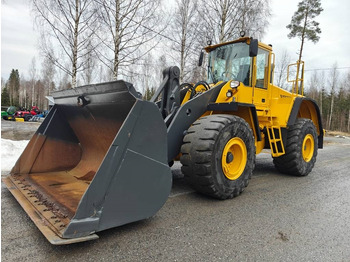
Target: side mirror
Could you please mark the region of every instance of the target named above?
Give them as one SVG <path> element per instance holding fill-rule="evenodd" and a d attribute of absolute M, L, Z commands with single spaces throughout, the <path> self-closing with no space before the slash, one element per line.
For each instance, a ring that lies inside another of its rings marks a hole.
<path fill-rule="evenodd" d="M 258 52 L 258 40 L 256 39 L 252 39 L 251 37 L 249 51 L 249 55 L 250 57 L 254 57 L 257 56 Z"/>
<path fill-rule="evenodd" d="M 202 66 L 203 62 L 204 53 L 205 52 L 201 51 L 198 64 L 199 67 Z"/>

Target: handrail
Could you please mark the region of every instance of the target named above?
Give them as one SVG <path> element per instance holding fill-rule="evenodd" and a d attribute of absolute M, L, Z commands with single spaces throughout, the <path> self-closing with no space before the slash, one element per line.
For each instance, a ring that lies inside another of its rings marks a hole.
<path fill-rule="evenodd" d="M 304 61 L 298 60 L 296 63 L 288 65 L 287 72 L 287 82 L 289 82 L 293 83 L 292 89 L 292 93 L 304 95 Z M 289 79 L 289 74 L 291 65 L 292 66 L 297 66 L 297 70 L 295 79 Z M 301 70 L 300 78 L 299 79 L 299 74 L 300 68 Z M 300 85 L 299 84 L 300 81 Z M 298 87 L 300 86 L 300 88 Z M 300 67 L 301 65 L 301 68 Z"/>

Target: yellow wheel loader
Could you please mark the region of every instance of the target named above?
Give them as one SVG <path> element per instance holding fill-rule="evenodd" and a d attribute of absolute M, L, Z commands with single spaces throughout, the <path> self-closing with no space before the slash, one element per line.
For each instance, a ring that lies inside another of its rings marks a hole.
<path fill-rule="evenodd" d="M 179 83 L 179 68 L 171 67 L 163 71 L 164 80 L 150 101 L 144 101 L 131 83 L 119 81 L 86 86 L 54 93 L 55 105 L 33 137 L 8 176 L 3 179 L 4 183 L 48 240 L 53 244 L 68 244 L 97 238 L 96 232 L 151 217 L 163 206 L 171 190 L 172 178 L 170 166 L 173 161 L 180 159 L 186 180 L 198 192 L 220 199 L 232 198 L 239 195 L 247 186 L 255 165 L 255 156 L 264 149 L 270 149 L 276 168 L 282 172 L 303 177 L 310 173 L 316 161 L 317 149 L 323 147 L 323 132 L 319 109 L 314 101 L 303 96 L 303 64 L 299 61 L 297 66 L 302 75 L 293 79 L 293 91 L 289 92 L 273 85 L 274 54 L 271 47 L 248 37 L 242 37 L 234 41 L 205 47 L 208 57 L 208 79 L 195 84 Z"/>

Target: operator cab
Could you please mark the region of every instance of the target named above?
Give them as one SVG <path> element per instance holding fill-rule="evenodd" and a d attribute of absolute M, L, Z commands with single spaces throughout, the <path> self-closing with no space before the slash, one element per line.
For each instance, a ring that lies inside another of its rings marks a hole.
<path fill-rule="evenodd" d="M 209 52 L 208 71 L 208 83 L 216 83 L 220 81 L 226 81 L 235 80 L 240 82 L 247 86 L 262 88 L 267 88 L 269 75 L 268 71 L 269 59 L 269 50 L 258 46 L 258 41 L 255 39 L 244 37 L 234 41 L 220 44 L 206 47 L 205 50 Z M 253 78 L 254 60 L 256 65 L 256 75 L 255 79 Z"/>

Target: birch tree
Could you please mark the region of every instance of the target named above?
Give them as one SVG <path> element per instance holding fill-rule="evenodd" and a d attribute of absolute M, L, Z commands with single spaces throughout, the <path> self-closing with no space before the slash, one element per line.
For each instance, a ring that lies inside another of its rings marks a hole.
<path fill-rule="evenodd" d="M 265 31 L 270 12 L 269 0 L 261 0 L 257 1 L 249 0 L 208 0 L 205 5 L 202 6 L 201 11 L 201 16 L 205 23 L 205 30 L 209 33 L 209 37 L 213 40 L 214 43 L 220 43 L 237 38 L 242 30 L 246 32 L 246 35 L 250 34 L 250 36 L 258 37 L 262 37 Z"/>
<path fill-rule="evenodd" d="M 339 73 L 337 69 L 337 63 L 335 63 L 332 68 L 329 78 L 329 84 L 331 88 L 331 101 L 329 114 L 328 123 L 328 129 L 331 129 L 333 112 L 334 104 L 334 99 L 336 94 L 336 90 L 338 83 Z"/>
<path fill-rule="evenodd" d="M 31 84 L 31 102 L 31 106 L 34 106 L 35 102 L 35 86 L 37 75 L 36 60 L 34 56 L 31 61 L 31 63 L 29 71 L 30 78 Z"/>
<path fill-rule="evenodd" d="M 94 0 L 32 0 L 34 12 L 36 16 L 36 22 L 41 34 L 41 48 L 43 55 L 49 58 L 59 69 L 63 71 L 71 77 L 71 84 L 74 89 L 77 84 L 77 74 L 85 69 L 87 65 L 87 61 L 83 58 L 89 54 L 91 50 L 88 46 L 90 41 L 94 34 L 96 22 L 95 10 L 92 4 Z"/>
<path fill-rule="evenodd" d="M 253 36 L 256 38 L 261 39 L 266 31 L 266 29 L 268 26 L 268 19 L 271 15 L 271 12 L 269 0 L 241 0 L 240 3 L 241 8 L 240 13 L 241 11 L 241 16 L 239 19 L 239 29 L 245 32 L 247 36 Z"/>
<path fill-rule="evenodd" d="M 55 88 L 54 82 L 54 78 L 56 73 L 55 67 L 51 60 L 47 57 L 45 57 L 41 65 L 41 71 L 42 79 L 44 90 L 44 96 L 49 96 L 51 93 Z M 46 107 L 42 109 L 47 109 L 49 108 L 48 103 L 49 102 L 44 100 L 43 105 Z"/>
<path fill-rule="evenodd" d="M 82 73 L 82 77 L 84 81 L 84 84 L 88 84 L 87 85 L 92 83 L 94 78 L 97 74 L 96 72 L 95 74 L 97 64 L 96 61 L 97 60 L 95 50 L 95 46 L 91 40 L 92 39 L 88 40 L 87 49 L 87 54 L 84 59 L 86 60 L 85 62 L 85 66 L 86 65 L 84 70 Z"/>
<path fill-rule="evenodd" d="M 54 79 L 56 72 L 55 67 L 51 60 L 47 57 L 46 56 L 42 62 L 41 69 L 41 73 L 44 85 L 46 86 L 46 91 L 47 89 L 46 95 L 49 95 L 54 89 L 54 84 L 53 86 Z"/>
<path fill-rule="evenodd" d="M 172 26 L 172 37 L 174 40 L 172 46 L 175 51 L 180 62 L 180 83 L 182 83 L 188 74 L 192 71 L 190 67 L 192 65 L 191 60 L 198 56 L 199 52 L 194 52 L 199 50 L 195 48 L 196 43 L 197 43 L 196 39 L 198 38 L 198 23 L 200 20 L 198 16 L 198 11 L 197 0 L 177 0 L 176 5 L 176 9 L 174 19 Z"/>
<path fill-rule="evenodd" d="M 159 24 L 159 17 L 157 17 L 157 8 L 160 4 L 160 0 L 96 0 L 96 6 L 101 27 L 96 33 L 101 44 L 99 49 L 96 50 L 98 59 L 112 72 L 112 79 L 116 80 L 122 68 L 125 68 L 139 60 L 149 53 L 149 52 L 155 44 L 154 42 L 157 35 L 157 28 Z"/>

